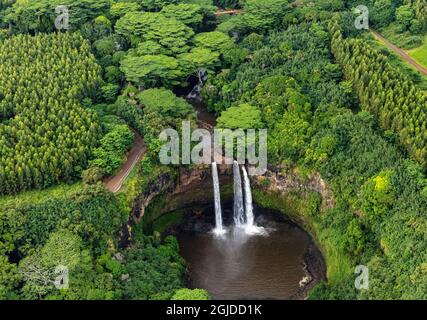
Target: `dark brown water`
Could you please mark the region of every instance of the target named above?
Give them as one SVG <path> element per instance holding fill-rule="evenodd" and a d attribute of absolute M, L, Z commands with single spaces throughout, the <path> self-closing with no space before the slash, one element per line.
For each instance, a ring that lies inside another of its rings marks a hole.
<path fill-rule="evenodd" d="M 216 119 L 214 114 L 209 112 L 207 109 L 206 105 L 201 101 L 195 101 L 193 100 L 189 102 L 193 105 L 193 106 L 197 114 L 197 119 L 200 121 L 215 127 L 216 123 Z"/>
<path fill-rule="evenodd" d="M 299 288 L 299 282 L 306 276 L 303 269 L 304 261 L 304 254 L 310 242 L 309 236 L 300 228 L 285 222 L 276 222 L 268 221 L 268 235 L 260 236 L 249 236 L 240 231 L 231 231 L 222 239 L 210 234 L 199 234 L 181 233 L 177 235 L 180 244 L 181 254 L 187 262 L 189 269 L 189 278 L 188 287 L 193 288 L 202 288 L 208 291 L 212 299 L 287 299 L 296 294 Z"/>

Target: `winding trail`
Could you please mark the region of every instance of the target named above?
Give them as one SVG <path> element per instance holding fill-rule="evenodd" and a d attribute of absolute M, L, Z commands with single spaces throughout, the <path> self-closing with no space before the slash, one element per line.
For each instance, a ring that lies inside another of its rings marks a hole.
<path fill-rule="evenodd" d="M 141 160 L 144 155 L 146 151 L 146 146 L 142 137 L 138 133 L 134 131 L 135 136 L 134 137 L 134 143 L 132 148 L 128 154 L 126 162 L 122 166 L 116 175 L 106 179 L 104 183 L 107 189 L 116 194 L 121 189 L 124 182 L 131 172 L 137 163 Z"/>
<path fill-rule="evenodd" d="M 427 76 L 427 69 L 425 68 L 416 61 L 408 54 L 402 49 L 392 43 L 387 39 L 375 30 L 371 30 L 371 31 L 375 38 L 379 40 L 384 43 L 387 47 L 400 56 L 400 57 L 413 66 L 420 72 L 426 76 Z"/>

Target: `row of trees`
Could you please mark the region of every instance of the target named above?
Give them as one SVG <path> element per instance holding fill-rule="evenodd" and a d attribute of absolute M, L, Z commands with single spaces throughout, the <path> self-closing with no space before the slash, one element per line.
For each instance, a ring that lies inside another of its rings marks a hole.
<path fill-rule="evenodd" d="M 336 25 L 331 28 L 333 35 L 332 50 L 337 60 L 343 67 L 346 77 L 352 81 L 360 101 L 361 107 L 377 116 L 381 127 L 387 130 L 391 130 L 397 134 L 399 143 L 404 146 L 410 155 L 425 167 L 427 163 L 427 97 L 403 74 L 398 70 L 393 69 L 388 62 L 386 57 L 370 47 L 366 42 L 355 39 L 343 39 L 342 34 Z"/>
<path fill-rule="evenodd" d="M 41 35 L 34 37 L 24 35 L 16 36 L 1 43 L 0 48 L 0 120 L 0 194 L 9 194 L 33 188 L 42 188 L 78 175 L 87 162 L 91 148 L 96 145 L 101 131 L 95 115 L 82 107 L 79 102 L 81 98 L 95 95 L 100 78 L 100 70 L 96 63 L 89 46 L 79 34 L 66 33 L 60 34 Z"/>

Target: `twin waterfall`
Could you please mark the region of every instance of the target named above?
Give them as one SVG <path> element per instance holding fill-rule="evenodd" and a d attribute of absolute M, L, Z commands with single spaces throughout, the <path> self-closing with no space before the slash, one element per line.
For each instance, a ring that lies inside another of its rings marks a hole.
<path fill-rule="evenodd" d="M 244 183 L 244 196 L 243 196 L 241 175 L 239 165 L 237 161 L 234 161 L 233 165 L 234 185 L 234 221 L 235 227 L 244 230 L 248 234 L 262 233 L 263 229 L 255 225 L 252 199 L 252 195 L 249 177 L 244 166 L 242 168 Z M 226 232 L 223 226 L 222 219 L 222 212 L 221 207 L 220 192 L 217 162 L 212 164 L 212 171 L 214 190 L 216 226 L 213 232 L 217 235 L 221 235 Z"/>

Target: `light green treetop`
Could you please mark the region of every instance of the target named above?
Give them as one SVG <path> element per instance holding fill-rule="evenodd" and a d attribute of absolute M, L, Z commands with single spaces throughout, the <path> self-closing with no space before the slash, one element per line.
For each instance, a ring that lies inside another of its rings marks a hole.
<path fill-rule="evenodd" d="M 189 47 L 188 44 L 189 40 L 194 36 L 194 31 L 183 23 L 173 18 L 166 18 L 162 13 L 144 12 L 129 12 L 117 21 L 115 29 L 117 33 L 126 37 L 135 45 L 143 41 L 153 41 L 158 43 L 164 47 L 171 55 L 182 53 L 188 51 Z"/>
<path fill-rule="evenodd" d="M 256 107 L 249 104 L 241 104 L 238 106 L 234 106 L 222 112 L 220 117 L 217 119 L 218 127 L 222 128 L 233 129 L 257 129 L 262 128 L 263 124 L 261 118 L 261 111 Z"/>

